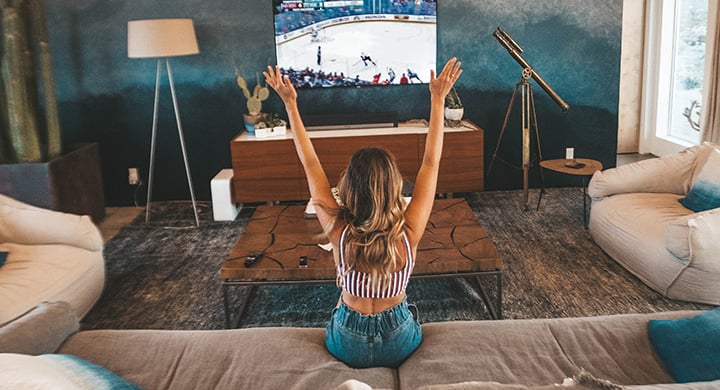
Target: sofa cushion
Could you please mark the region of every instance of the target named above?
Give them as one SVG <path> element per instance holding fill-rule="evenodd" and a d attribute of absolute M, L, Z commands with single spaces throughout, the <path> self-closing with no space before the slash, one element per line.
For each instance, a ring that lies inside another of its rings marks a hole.
<path fill-rule="evenodd" d="M 54 352 L 68 336 L 78 331 L 79 325 L 77 316 L 68 302 L 43 302 L 19 318 L 0 327 L 0 353 L 11 353 L 36 355 Z"/>
<path fill-rule="evenodd" d="M 422 386 L 472 381 L 510 383 L 529 385 L 544 385 L 556 382 L 578 370 L 572 361 L 568 359 L 550 331 L 546 320 L 515 320 L 513 321 L 461 321 L 426 323 L 422 325 L 423 341 L 418 348 L 398 369 L 400 380 L 404 388 L 415 389 Z"/>
<path fill-rule="evenodd" d="M 70 303 L 79 317 L 84 316 L 94 304 L 101 294 L 104 284 L 105 272 L 104 261 L 101 252 L 94 252 L 67 245 L 24 245 L 12 243 L 0 243 L 0 251 L 10 252 L 5 265 L 0 270 L 0 297 L 4 297 L 0 312 L 0 324 L 4 324 L 22 315 L 43 301 L 64 301 Z"/>
<path fill-rule="evenodd" d="M 584 369 L 572 377 L 567 377 L 556 383 L 546 385 L 530 386 L 514 384 L 506 384 L 495 382 L 479 382 L 475 381 L 452 384 L 422 386 L 417 390 L 554 390 L 560 388 L 570 390 L 620 390 L 625 388 L 623 386 L 616 384 L 608 380 L 596 377 Z"/>
<path fill-rule="evenodd" d="M 698 212 L 712 209 L 720 207 L 720 151 L 713 149 L 701 169 L 694 181 L 690 190 L 684 198 L 679 199 L 679 202 L 689 209 Z"/>
<path fill-rule="evenodd" d="M 639 385 L 625 386 L 625 389 L 632 390 L 715 390 L 720 389 L 720 381 L 707 381 L 705 382 L 677 383 L 669 383 L 645 385 Z"/>
<path fill-rule="evenodd" d="M 490 382 L 471 381 L 466 382 L 447 384 L 442 384 L 419 387 L 417 390 L 615 390 L 612 388 L 607 388 L 591 387 L 580 384 L 555 384 L 532 386 L 513 384 L 508 384 L 496 382 Z"/>
<path fill-rule="evenodd" d="M 693 266 L 708 271 L 720 274 L 720 262 L 715 261 L 703 262 L 697 259 L 709 258 L 714 260 L 717 253 L 720 253 L 720 243 L 718 239 L 720 235 L 720 209 L 714 209 L 677 218 L 667 224 L 665 228 L 664 236 L 666 249 L 682 262 L 687 264 L 693 261 Z"/>
<path fill-rule="evenodd" d="M 25 204 L 0 194 L 0 242 L 10 242 L 22 244 L 61 244 L 70 245 L 92 251 L 101 251 L 103 246 L 102 236 L 89 217 L 48 210 Z"/>
<path fill-rule="evenodd" d="M 617 194 L 642 192 L 653 193 L 667 193 L 685 195 L 688 191 L 692 182 L 692 172 L 697 157 L 708 147 L 704 146 L 695 146 L 676 153 L 661 157 L 648 159 L 600 171 L 594 173 L 588 187 L 588 193 L 594 200 Z"/>
<path fill-rule="evenodd" d="M 652 319 L 673 319 L 691 316 L 697 312 L 683 312 L 632 314 L 577 318 L 565 318 L 500 321 L 460 321 L 431 323 L 423 324 L 424 343 L 398 368 L 400 380 L 404 388 L 414 388 L 436 384 L 458 383 L 472 381 L 538 386 L 561 382 L 563 378 L 575 375 L 584 368 L 592 371 L 593 375 L 621 384 L 671 383 L 672 379 L 655 356 L 647 334 L 647 320 Z"/>
<path fill-rule="evenodd" d="M 166 330 L 101 330 L 81 331 L 71 336 L 56 353 L 70 354 L 102 366 L 130 381 L 148 389 L 333 389 L 349 379 L 355 379 L 376 388 L 396 389 L 400 387 L 395 370 L 388 368 L 353 369 L 333 357 L 325 347 L 325 328 L 314 328 L 267 327 L 242 329 L 182 331 Z"/>
<path fill-rule="evenodd" d="M 669 383 L 642 385 L 623 385 L 585 384 L 569 383 L 540 386 L 531 386 L 507 384 L 503 384 L 496 382 L 466 382 L 442 385 L 421 386 L 418 390 L 592 390 L 613 390 L 617 389 L 632 390 L 715 390 L 720 389 L 720 381 L 710 381 L 708 382 L 694 382 L 685 384 L 675 383 Z M 366 387 L 357 387 L 352 390 L 371 390 Z"/>
<path fill-rule="evenodd" d="M 94 389 L 135 390 L 139 388 L 104 368 L 70 355 L 46 355 L 34 356 L 15 354 L 0 353 L 0 382 L 4 388 L 51 389 Z"/>
<path fill-rule="evenodd" d="M 707 381 L 720 380 L 720 331 L 720 308 L 716 308 L 693 317 L 674 320 L 651 320 L 648 324 L 648 334 L 653 345 L 665 366 L 675 381 L 684 383 L 698 381 Z"/>
<path fill-rule="evenodd" d="M 664 293 L 685 265 L 667 251 L 665 243 L 665 226 L 681 217 L 693 213 L 677 202 L 680 195 L 665 193 L 630 193 L 611 196 L 593 204 L 589 224 L 589 232 L 594 241 L 612 258 L 655 290 Z"/>
<path fill-rule="evenodd" d="M 720 144 L 713 143 L 705 141 L 701 144 L 693 147 L 698 149 L 698 151 L 691 178 L 691 183 L 695 181 L 702 168 L 709 157 L 713 150 L 720 150 Z"/>

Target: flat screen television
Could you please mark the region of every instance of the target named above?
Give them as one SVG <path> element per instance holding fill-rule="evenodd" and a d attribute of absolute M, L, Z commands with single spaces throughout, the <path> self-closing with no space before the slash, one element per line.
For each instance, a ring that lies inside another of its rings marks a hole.
<path fill-rule="evenodd" d="M 289 75 L 296 88 L 357 87 L 423 83 L 429 83 L 430 70 L 436 69 L 436 1 L 420 0 L 337 0 L 315 1 L 291 0 L 273 0 L 276 59 L 284 75 Z"/>

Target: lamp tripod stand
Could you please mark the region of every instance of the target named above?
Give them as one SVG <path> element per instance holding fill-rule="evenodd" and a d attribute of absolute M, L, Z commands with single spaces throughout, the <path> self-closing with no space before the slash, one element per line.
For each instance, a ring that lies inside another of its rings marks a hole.
<path fill-rule="evenodd" d="M 535 144 L 537 148 L 539 161 L 543 159 L 539 139 L 539 133 L 532 86 L 528 81 L 533 72 L 531 68 L 525 68 L 522 72 L 522 79 L 516 84 L 507 109 L 497 143 L 489 166 L 487 175 L 489 176 L 498 153 L 518 91 L 521 90 L 522 114 L 521 124 L 522 128 L 522 159 L 524 206 L 526 212 L 529 208 L 529 172 L 531 161 L 531 144 L 532 140 L 531 127 L 533 128 Z M 539 170 L 540 180 L 543 184 L 543 177 L 542 170 Z M 515 167 L 513 165 L 504 160 L 500 159 L 504 164 Z"/>
<path fill-rule="evenodd" d="M 159 98 L 159 94 L 162 59 L 158 58 L 157 63 L 153 116 L 151 142 L 147 197 L 145 221 L 148 222 L 149 220 L 154 174 L 154 166 L 156 145 L 157 125 Z M 173 105 L 177 126 L 178 134 L 182 152 L 187 179 L 192 202 L 196 226 L 199 226 L 199 219 L 191 176 L 187 155 L 182 127 L 177 101 L 172 73 L 170 63 L 168 58 L 164 58 L 167 70 Z"/>
<path fill-rule="evenodd" d="M 145 222 L 149 222 L 154 176 L 154 165 L 155 161 L 161 68 L 164 61 L 167 72 L 178 133 L 194 214 L 196 226 L 199 226 L 199 219 L 183 133 L 169 57 L 182 56 L 198 54 L 199 50 L 192 20 L 187 18 L 177 18 L 173 19 L 156 19 L 134 20 L 128 21 L 128 58 L 157 58 L 152 129 Z"/>

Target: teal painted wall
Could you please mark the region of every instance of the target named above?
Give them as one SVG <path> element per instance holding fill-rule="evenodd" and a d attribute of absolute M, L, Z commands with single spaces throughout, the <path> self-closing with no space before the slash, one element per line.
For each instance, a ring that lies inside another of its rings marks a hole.
<path fill-rule="evenodd" d="M 273 26 L 270 0 L 183 0 L 112 0 L 56 0 L 47 2 L 51 44 L 64 142 L 99 142 L 105 192 L 108 205 L 133 204 L 134 188 L 127 185 L 127 167 L 139 167 L 142 178 L 147 177 L 154 84 L 155 60 L 127 58 L 127 20 L 148 18 L 193 17 L 201 54 L 171 59 L 196 194 L 199 199 L 210 199 L 209 181 L 220 169 L 230 167 L 229 140 L 241 130 L 245 101 L 235 83 L 233 68 L 238 65 L 248 77 L 274 63 Z M 533 81 L 543 158 L 563 158 L 566 146 L 575 146 L 576 156 L 595 158 L 607 166 L 615 165 L 622 1 L 542 0 L 438 0 L 438 64 L 455 55 L 463 61 L 465 71 L 457 87 L 466 107 L 466 117 L 485 129 L 486 168 L 495 147 L 511 93 L 521 74 L 521 69 L 491 35 L 498 25 L 504 27 L 525 49 L 524 57 L 572 108 L 563 113 Z M 382 88 L 311 90 L 301 92 L 299 99 L 302 112 L 309 113 L 397 110 L 400 119 L 427 118 L 429 96 L 426 85 L 405 85 Z M 189 199 L 166 77 L 162 86 L 154 199 Z M 520 162 L 519 106 L 517 102 L 497 156 L 518 166 Z M 486 189 L 522 188 L 521 171 L 497 163 L 486 180 Z M 545 175 L 545 185 L 579 185 L 573 178 Z M 275 96 L 264 102 L 264 112 L 282 111 L 279 99 Z M 534 169 L 531 185 L 539 185 Z"/>

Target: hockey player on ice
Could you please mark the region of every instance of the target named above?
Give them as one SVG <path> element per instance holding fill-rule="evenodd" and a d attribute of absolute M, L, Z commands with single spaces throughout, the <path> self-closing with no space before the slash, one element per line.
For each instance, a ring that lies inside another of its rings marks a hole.
<path fill-rule="evenodd" d="M 367 63 L 368 61 L 372 63 L 373 65 L 377 65 L 376 64 L 371 58 L 371 57 L 363 52 L 362 52 L 360 56 L 365 66 L 369 65 Z"/>
<path fill-rule="evenodd" d="M 388 68 L 388 83 L 391 84 L 394 80 L 396 76 L 396 75 L 393 69 L 392 68 Z"/>
<path fill-rule="evenodd" d="M 319 40 L 317 27 L 313 26 L 311 30 L 311 42 L 318 42 Z"/>
<path fill-rule="evenodd" d="M 413 78 L 414 79 L 418 80 L 418 82 L 422 83 L 422 80 L 418 77 L 417 73 L 412 72 L 409 68 L 407 69 L 409 82 L 412 83 Z"/>

